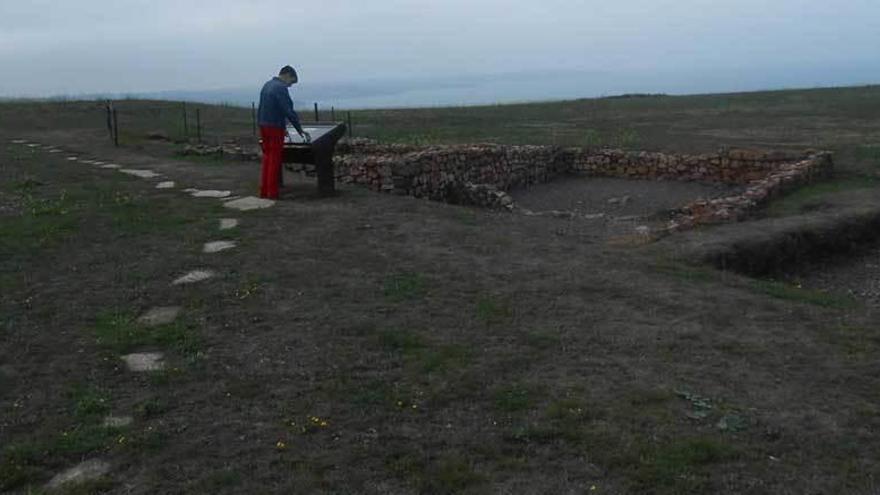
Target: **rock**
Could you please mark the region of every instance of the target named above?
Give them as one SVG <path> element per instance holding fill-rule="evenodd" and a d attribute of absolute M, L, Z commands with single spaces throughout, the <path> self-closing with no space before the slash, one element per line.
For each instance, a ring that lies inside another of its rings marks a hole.
<path fill-rule="evenodd" d="M 194 270 L 180 277 L 173 282 L 172 285 L 177 285 L 197 283 L 203 281 L 207 280 L 215 276 L 215 272 L 208 270 Z"/>
<path fill-rule="evenodd" d="M 219 227 L 220 230 L 227 230 L 235 228 L 239 225 L 239 220 L 234 218 L 224 218 L 219 221 L 220 224 Z"/>
<path fill-rule="evenodd" d="M 78 484 L 100 478 L 110 472 L 110 464 L 102 460 L 92 459 L 83 462 L 72 468 L 58 474 L 49 481 L 46 487 L 53 490 L 68 485 Z"/>
<path fill-rule="evenodd" d="M 198 190 L 190 194 L 194 197 L 201 198 L 223 198 L 227 197 L 231 195 L 231 191 L 207 190 Z"/>
<path fill-rule="evenodd" d="M 173 189 L 176 185 L 174 181 L 163 181 L 165 182 L 161 182 L 155 187 L 158 189 Z"/>
<path fill-rule="evenodd" d="M 165 368 L 164 355 L 159 352 L 151 352 L 149 353 L 135 353 L 126 355 L 121 357 L 128 367 L 130 371 L 137 372 L 159 371 Z"/>
<path fill-rule="evenodd" d="M 205 244 L 203 248 L 203 252 L 208 254 L 221 252 L 236 247 L 236 242 L 232 241 L 213 241 Z"/>
<path fill-rule="evenodd" d="M 100 168 L 107 169 L 120 169 L 121 167 L 120 165 L 111 163 L 111 164 L 102 165 Z"/>
<path fill-rule="evenodd" d="M 146 179 L 158 177 L 161 175 L 150 170 L 128 169 L 119 169 L 119 172 L 137 177 Z"/>
<path fill-rule="evenodd" d="M 225 207 L 242 211 L 248 211 L 258 209 L 268 208 L 274 206 L 275 201 L 267 199 L 250 196 L 223 203 Z"/>
<path fill-rule="evenodd" d="M 123 428 L 128 426 L 133 423 L 133 418 L 130 416 L 124 416 L 120 417 L 112 416 L 108 416 L 104 418 L 103 425 L 106 428 Z"/>
<path fill-rule="evenodd" d="M 138 318 L 138 323 L 151 327 L 172 323 L 178 316 L 182 309 L 180 306 L 169 306 L 165 307 L 157 307 L 151 309 Z"/>

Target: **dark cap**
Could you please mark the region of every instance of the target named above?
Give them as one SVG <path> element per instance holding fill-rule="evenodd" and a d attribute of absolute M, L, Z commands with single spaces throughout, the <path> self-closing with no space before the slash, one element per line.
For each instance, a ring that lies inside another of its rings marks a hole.
<path fill-rule="evenodd" d="M 283 75 L 288 74 L 286 75 L 296 76 L 296 72 L 293 67 L 289 66 L 291 65 L 286 65 L 279 71 L 279 75 Z"/>

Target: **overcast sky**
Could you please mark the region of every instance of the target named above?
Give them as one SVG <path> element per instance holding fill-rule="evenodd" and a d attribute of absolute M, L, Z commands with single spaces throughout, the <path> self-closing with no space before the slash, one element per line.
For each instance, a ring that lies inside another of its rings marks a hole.
<path fill-rule="evenodd" d="M 224 88 L 260 83 L 288 62 L 310 81 L 343 82 L 372 79 L 570 70 L 626 73 L 677 70 L 696 76 L 722 70 L 798 70 L 830 67 L 844 82 L 863 83 L 871 74 L 880 76 L 880 0 L 308 0 L 113 0 L 0 0 L 0 96 Z"/>

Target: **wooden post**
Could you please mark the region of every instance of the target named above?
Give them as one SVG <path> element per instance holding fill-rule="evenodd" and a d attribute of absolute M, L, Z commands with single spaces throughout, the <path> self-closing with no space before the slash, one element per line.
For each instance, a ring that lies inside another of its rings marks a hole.
<path fill-rule="evenodd" d="M 200 109 L 196 107 L 196 113 L 197 135 L 197 139 L 199 144 L 201 144 L 202 140 L 201 130 L 200 113 Z"/>
<path fill-rule="evenodd" d="M 112 111 L 113 123 L 113 128 L 114 146 L 117 147 L 119 146 L 118 122 L 117 111 L 114 107 Z"/>
<path fill-rule="evenodd" d="M 252 120 L 253 134 L 256 138 L 257 132 L 257 124 L 256 107 L 254 102 L 252 102 Z"/>
<path fill-rule="evenodd" d="M 331 121 L 335 122 L 336 120 L 335 111 L 335 107 L 331 106 Z"/>
<path fill-rule="evenodd" d="M 350 111 L 347 112 L 347 116 L 348 126 L 347 124 L 349 138 L 352 138 L 353 134 L 352 115 Z"/>
<path fill-rule="evenodd" d="M 314 104 L 314 108 L 315 122 L 318 122 L 319 120 L 319 111 L 318 104 L 316 101 Z"/>
<path fill-rule="evenodd" d="M 184 130 L 185 138 L 189 139 L 188 128 L 188 122 L 187 115 L 186 102 L 182 102 L 183 118 L 183 126 Z"/>

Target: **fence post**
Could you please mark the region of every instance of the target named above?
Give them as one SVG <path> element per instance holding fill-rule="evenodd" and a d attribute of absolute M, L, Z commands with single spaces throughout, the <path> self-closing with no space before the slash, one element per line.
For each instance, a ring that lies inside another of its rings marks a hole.
<path fill-rule="evenodd" d="M 319 114 L 318 103 L 316 102 L 315 101 L 314 106 L 315 122 L 318 122 L 319 120 Z"/>
<path fill-rule="evenodd" d="M 352 138 L 353 134 L 352 115 L 350 111 L 347 112 L 348 130 L 349 138 Z"/>
<path fill-rule="evenodd" d="M 118 119 L 118 115 L 115 106 L 112 110 L 113 122 L 113 128 L 114 146 L 117 147 L 119 146 Z"/>
<path fill-rule="evenodd" d="M 256 137 L 257 133 L 257 122 L 256 111 L 256 107 L 254 102 L 252 102 L 252 125 L 253 129 L 252 129 L 254 137 Z"/>
<path fill-rule="evenodd" d="M 201 128 L 200 115 L 200 109 L 196 107 L 197 139 L 199 144 L 203 143 L 202 142 Z"/>
<path fill-rule="evenodd" d="M 331 106 L 331 121 L 335 122 L 336 120 L 335 111 L 335 107 Z"/>
<path fill-rule="evenodd" d="M 107 100 L 105 104 L 106 114 L 106 123 L 110 139 L 112 140 L 114 136 L 113 133 L 113 129 L 112 118 L 111 101 Z"/>
<path fill-rule="evenodd" d="M 182 102 L 183 116 L 183 125 L 185 137 L 188 141 L 189 136 L 188 131 L 188 122 L 187 115 L 186 102 Z"/>

